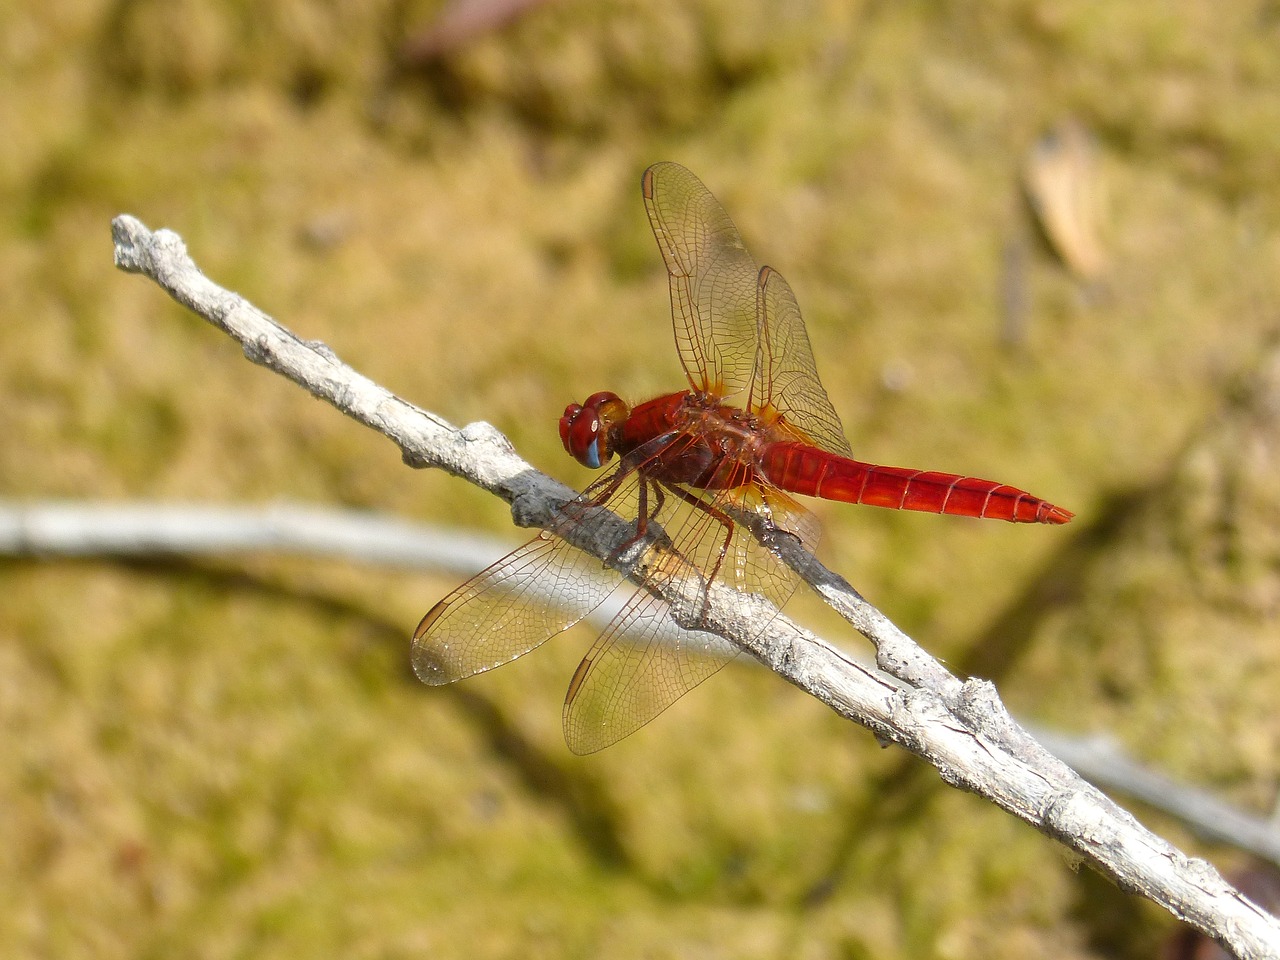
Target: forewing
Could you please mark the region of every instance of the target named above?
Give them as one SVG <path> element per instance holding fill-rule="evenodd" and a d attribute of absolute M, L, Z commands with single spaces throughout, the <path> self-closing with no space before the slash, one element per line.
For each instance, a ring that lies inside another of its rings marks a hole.
<path fill-rule="evenodd" d="M 767 266 L 758 271 L 758 306 L 759 350 L 752 375 L 748 409 L 762 414 L 772 410 L 782 415 L 786 423 L 798 430 L 811 442 L 829 451 L 848 457 L 852 456 L 840 419 L 819 379 L 812 349 L 796 299 L 787 281 L 776 271 Z"/>
<path fill-rule="evenodd" d="M 599 606 L 620 583 L 620 576 L 550 532 L 544 532 L 456 589 L 428 612 L 415 631 L 412 646 L 412 664 L 417 677 L 429 684 L 443 684 L 477 674 L 514 660 L 575 623 Z"/>
<path fill-rule="evenodd" d="M 642 191 L 650 222 L 668 271 L 676 345 L 692 389 L 728 396 L 747 389 L 756 353 L 756 280 L 758 268 L 725 210 L 695 175 L 679 164 L 664 161 L 647 168 L 642 179 Z"/>

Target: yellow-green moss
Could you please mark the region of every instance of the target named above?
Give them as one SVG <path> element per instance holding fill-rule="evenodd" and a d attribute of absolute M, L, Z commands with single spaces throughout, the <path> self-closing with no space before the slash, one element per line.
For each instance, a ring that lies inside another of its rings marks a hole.
<path fill-rule="evenodd" d="M 0 196 L 10 216 L 0 222 L 0 486 L 10 495 L 263 501 L 286 497 L 373 508 L 518 537 L 501 505 L 449 478 L 407 471 L 393 448 L 242 357 L 235 345 L 111 263 L 109 217 L 124 210 L 181 233 L 207 273 L 408 398 L 456 422 L 491 420 L 540 468 L 585 482 L 560 449 L 553 424 L 565 402 L 608 387 L 635 398 L 680 386 L 661 268 L 638 196 L 639 171 L 658 158 L 686 162 L 727 205 L 756 256 L 788 276 L 806 313 L 821 372 L 861 458 L 994 476 L 1075 509 L 1084 528 L 1111 491 L 1159 483 L 1274 327 L 1280 74 L 1275 23 L 1255 5 L 831 4 L 718 0 L 547 4 L 419 77 L 396 69 L 394 53 L 442 4 L 55 1 L 0 10 Z M 289 559 L 199 564 L 11 563 L 0 566 L 0 890 L 0 941 L 24 956 L 1019 957 L 1149 956 L 1171 921 L 1074 872 L 1052 844 L 758 671 L 728 669 L 636 736 L 593 759 L 572 758 L 559 738 L 559 700 L 589 634 L 575 631 L 523 663 L 454 689 L 424 689 L 408 676 L 406 634 L 447 582 Z M 1056 612 L 1000 679 L 1029 716 L 1117 734 L 1170 770 L 1258 806 L 1275 780 L 1277 646 L 1271 636 L 1275 570 L 1265 521 L 1227 552 L 1191 499 L 1095 543 L 1080 574 L 1085 604 Z M 827 560 L 929 647 L 957 662 L 1073 533 L 822 505 Z M 999 345 L 1001 251 L 1026 231 L 1017 170 L 1034 138 L 1067 113 L 1098 134 L 1108 197 L 1106 289 L 1089 296 L 1036 247 L 1026 256 L 1027 338 L 1016 354 Z M 1250 482 L 1246 517 L 1270 517 L 1273 488 Z M 1216 483 L 1191 463 L 1181 483 Z"/>

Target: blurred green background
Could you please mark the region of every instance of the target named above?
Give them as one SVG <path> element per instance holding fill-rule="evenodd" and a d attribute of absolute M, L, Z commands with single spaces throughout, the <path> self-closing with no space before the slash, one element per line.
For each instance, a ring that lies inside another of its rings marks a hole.
<path fill-rule="evenodd" d="M 639 173 L 658 158 L 682 161 L 725 203 L 756 257 L 787 275 L 805 312 L 822 376 L 861 459 L 1000 478 L 1078 512 L 1068 528 L 1035 528 L 823 504 L 824 560 L 955 670 L 995 678 L 1015 712 L 1069 731 L 1112 733 L 1147 763 L 1263 813 L 1280 782 L 1280 691 L 1277 397 L 1263 377 L 1276 324 L 1280 154 L 1280 6 L 1273 2 L 1130 4 L 554 0 L 467 37 L 428 32 L 445 7 L 436 1 L 24 0 L 0 6 L 0 434 L 0 483 L 6 496 L 264 503 L 283 498 L 401 513 L 521 541 L 504 505 L 443 474 L 407 471 L 392 445 L 243 358 L 238 346 L 111 262 L 109 219 L 121 211 L 178 231 L 205 272 L 404 397 L 457 423 L 490 420 L 538 467 L 576 485 L 589 479 L 560 449 L 554 424 L 565 403 L 607 387 L 635 400 L 680 387 L 664 274 L 639 198 Z M 13 957 L 1147 957 L 1175 921 L 1073 864 L 1056 845 L 757 669 L 728 669 L 629 740 L 586 760 L 568 754 L 558 726 L 563 689 L 591 634 L 573 631 L 526 661 L 451 689 L 423 688 L 408 673 L 408 632 L 454 581 L 289 558 L 210 562 L 3 562 L 0 570 L 0 940 Z M 1067 116 L 1094 136 L 1104 274 L 1084 281 L 1065 267 L 1031 223 L 1021 183 L 1028 150 Z M 1243 856 L 1199 844 L 1165 816 L 1138 809 L 1145 822 L 1227 869 Z M 866 644 L 805 597 L 788 611 L 853 650 Z"/>

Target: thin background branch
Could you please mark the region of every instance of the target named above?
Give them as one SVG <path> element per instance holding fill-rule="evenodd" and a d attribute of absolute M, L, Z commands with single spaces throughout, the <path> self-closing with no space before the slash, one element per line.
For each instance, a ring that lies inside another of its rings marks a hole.
<path fill-rule="evenodd" d="M 908 686 L 904 687 L 865 667 L 799 627 L 762 600 L 712 583 L 700 619 L 680 625 L 723 635 L 783 677 L 884 740 L 904 747 L 932 764 L 947 783 L 977 793 L 1063 843 L 1125 889 L 1143 894 L 1244 958 L 1280 957 L 1280 922 L 1243 897 L 1206 861 L 1189 857 L 1148 830 L 1054 756 L 1011 719 L 990 683 L 955 678 L 840 578 L 783 536 L 770 546 L 875 646 L 877 667 Z M 148 276 L 178 301 L 240 342 L 248 359 L 283 375 L 396 442 L 409 466 L 442 468 L 506 499 L 519 526 L 546 526 L 575 492 L 534 470 L 515 454 L 509 442 L 486 423 L 458 427 L 401 399 L 345 365 L 324 344 L 303 341 L 237 295 L 214 284 L 198 271 L 177 234 L 164 230 L 153 233 L 135 218 L 121 215 L 112 222 L 117 267 Z M 644 589 L 657 590 L 615 557 L 630 533 L 623 520 L 606 518 L 571 529 L 571 543 L 619 569 Z"/>

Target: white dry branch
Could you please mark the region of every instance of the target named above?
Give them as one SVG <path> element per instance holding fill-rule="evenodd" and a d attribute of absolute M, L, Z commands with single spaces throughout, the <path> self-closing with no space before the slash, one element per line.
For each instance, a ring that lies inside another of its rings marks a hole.
<path fill-rule="evenodd" d="M 146 501 L 122 502 L 55 500 L 13 501 L 0 498 L 0 556 L 52 559 L 71 557 L 140 558 L 210 556 L 275 552 L 469 577 L 505 556 L 513 544 L 458 528 L 442 527 L 377 512 L 278 502 L 259 507 Z M 1230 805 L 1201 788 L 1171 778 L 1136 761 L 1114 739 L 1101 735 L 1074 736 L 1044 727 L 1025 725 L 1038 741 L 1096 785 L 1131 797 L 1176 818 L 1205 840 L 1233 846 L 1280 866 L 1280 816 L 1269 820 Z M 586 618 L 602 631 L 622 608 L 626 595 L 615 593 Z"/>
<path fill-rule="evenodd" d="M 876 663 L 888 677 L 860 664 L 799 627 L 762 600 L 713 583 L 697 620 L 681 625 L 723 635 L 784 678 L 888 742 L 898 744 L 932 764 L 948 784 L 979 794 L 1067 846 L 1126 890 L 1143 894 L 1243 958 L 1280 958 L 1280 922 L 1241 895 L 1206 861 L 1189 857 L 1147 829 L 1053 755 L 1012 720 L 989 682 L 955 678 L 842 580 L 797 547 L 792 538 L 780 537 L 772 546 L 876 648 Z M 151 278 L 179 302 L 239 341 L 247 358 L 282 374 L 398 444 L 407 465 L 444 468 L 510 502 L 517 525 L 545 527 L 575 492 L 530 468 L 495 429 L 483 422 L 459 428 L 397 397 L 339 361 L 326 345 L 300 339 L 236 294 L 217 286 L 197 270 L 178 234 L 165 230 L 153 233 L 133 217 L 122 215 L 113 220 L 116 266 Z M 572 528 L 571 543 L 610 564 L 630 537 L 626 523 L 603 516 L 598 523 Z M 645 589 L 655 589 L 629 570 L 619 568 Z"/>

